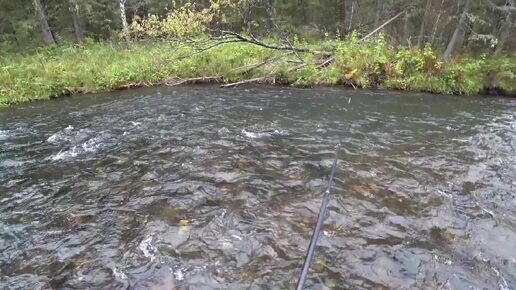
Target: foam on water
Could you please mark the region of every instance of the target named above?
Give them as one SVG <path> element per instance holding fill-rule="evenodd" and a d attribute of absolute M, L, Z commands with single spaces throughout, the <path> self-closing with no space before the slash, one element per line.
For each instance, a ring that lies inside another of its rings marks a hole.
<path fill-rule="evenodd" d="M 178 267 L 174 270 L 171 269 L 172 272 L 174 277 L 177 281 L 181 281 L 185 279 L 185 272 L 184 274 L 183 269 Z"/>
<path fill-rule="evenodd" d="M 148 236 L 140 243 L 138 247 L 145 257 L 150 259 L 152 262 L 155 258 L 156 259 L 157 248 L 152 244 L 153 237 L 152 236 Z"/>
<path fill-rule="evenodd" d="M 74 127 L 70 125 L 67 126 L 67 127 L 51 135 L 51 136 L 47 138 L 46 142 L 51 143 L 58 143 L 62 142 L 71 141 L 73 138 L 70 136 L 74 129 Z"/>
<path fill-rule="evenodd" d="M 74 158 L 80 155 L 88 153 L 96 153 L 100 149 L 101 149 L 103 144 L 97 138 L 93 138 L 88 140 L 82 144 L 73 146 L 72 148 L 68 150 L 60 151 L 56 154 L 49 158 L 53 161 L 65 160 L 67 159 Z"/>
<path fill-rule="evenodd" d="M 247 129 L 242 129 L 242 132 L 241 130 L 242 135 L 248 138 L 254 139 L 257 138 L 264 136 L 264 134 L 260 133 L 251 132 L 246 130 Z"/>
<path fill-rule="evenodd" d="M 113 273 L 116 278 L 123 280 L 127 280 L 128 278 L 126 274 L 119 268 L 118 267 L 114 267 L 113 269 Z"/>
<path fill-rule="evenodd" d="M 9 131 L 5 130 L 0 130 L 0 140 L 4 140 L 8 138 L 9 136 Z"/>

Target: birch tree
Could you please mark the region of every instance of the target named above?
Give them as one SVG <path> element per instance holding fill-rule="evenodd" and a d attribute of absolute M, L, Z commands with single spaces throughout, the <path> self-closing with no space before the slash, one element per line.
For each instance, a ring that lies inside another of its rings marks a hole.
<path fill-rule="evenodd" d="M 119 0 L 119 4 L 120 14 L 122 26 L 122 33 L 125 40 L 128 45 L 130 42 L 129 30 L 128 25 L 127 19 L 125 6 L 126 2 L 126 0 Z"/>

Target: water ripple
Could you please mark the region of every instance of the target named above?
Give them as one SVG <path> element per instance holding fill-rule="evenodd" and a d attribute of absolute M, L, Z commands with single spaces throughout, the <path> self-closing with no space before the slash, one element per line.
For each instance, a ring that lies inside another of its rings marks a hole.
<path fill-rule="evenodd" d="M 516 153 L 516 101 L 508 99 L 466 98 L 387 92 L 358 91 L 329 88 L 306 90 L 289 88 L 253 87 L 243 90 L 223 90 L 212 87 L 136 89 L 99 96 L 85 96 L 0 110 L 0 289 L 250 289 L 293 288 L 305 254 L 332 162 L 334 146 L 340 142 L 344 148 L 308 284 L 313 289 L 516 289 Z"/>

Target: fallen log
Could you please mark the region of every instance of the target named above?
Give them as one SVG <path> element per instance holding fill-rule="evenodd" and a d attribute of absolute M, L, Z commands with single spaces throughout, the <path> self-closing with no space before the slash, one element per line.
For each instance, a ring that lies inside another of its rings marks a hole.
<path fill-rule="evenodd" d="M 148 87 L 152 85 L 151 83 L 141 82 L 133 82 L 135 83 L 122 84 L 115 88 L 118 90 L 124 90 L 133 88 Z"/>
<path fill-rule="evenodd" d="M 236 87 L 240 85 L 252 83 L 261 83 L 265 82 L 271 78 L 269 77 L 256 77 L 258 78 L 253 78 L 236 82 L 222 85 L 219 87 L 224 88 L 232 88 Z"/>
<path fill-rule="evenodd" d="M 173 77 L 163 82 L 163 84 L 167 85 L 168 86 L 176 86 L 186 84 L 205 84 L 222 83 L 224 78 L 220 77 L 210 76 L 208 77 L 200 77 L 183 79 L 178 77 Z"/>

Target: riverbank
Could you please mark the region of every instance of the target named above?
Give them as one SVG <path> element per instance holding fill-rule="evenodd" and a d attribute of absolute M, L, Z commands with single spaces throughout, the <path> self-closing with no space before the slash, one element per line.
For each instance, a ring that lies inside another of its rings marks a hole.
<path fill-rule="evenodd" d="M 360 88 L 373 88 L 418 91 L 444 94 L 474 95 L 488 91 L 508 95 L 516 95 L 516 55 L 491 57 L 486 56 L 472 57 L 457 57 L 445 62 L 441 61 L 438 53 L 428 46 L 421 50 L 404 47 L 393 47 L 386 44 L 381 37 L 363 42 L 352 37 L 345 41 L 327 41 L 316 44 L 296 43 L 296 46 L 310 47 L 311 52 L 296 52 L 271 49 L 248 43 L 233 42 L 215 46 L 205 50 L 200 49 L 198 44 L 179 44 L 175 42 L 157 42 L 133 44 L 130 48 L 118 44 L 86 42 L 79 46 L 47 47 L 28 54 L 13 54 L 0 56 L 0 106 L 32 101 L 48 99 L 71 94 L 103 92 L 132 87 L 165 84 L 174 85 L 184 83 L 215 81 L 227 84 L 238 82 L 252 82 L 275 83 L 305 87 L 317 85 L 342 85 Z M 210 43 L 206 41 L 205 48 L 211 47 Z"/>

